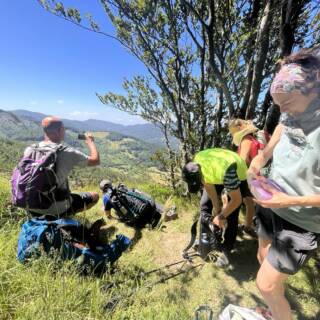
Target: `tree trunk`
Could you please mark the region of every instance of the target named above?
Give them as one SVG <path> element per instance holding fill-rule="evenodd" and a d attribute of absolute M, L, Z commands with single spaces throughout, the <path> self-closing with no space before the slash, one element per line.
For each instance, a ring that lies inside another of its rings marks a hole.
<path fill-rule="evenodd" d="M 298 22 L 299 18 L 303 11 L 304 6 L 311 0 L 295 0 L 297 1 L 289 0 L 282 0 L 281 11 L 282 9 L 281 16 L 280 43 L 280 47 L 281 51 L 280 56 L 283 57 L 289 55 L 292 51 L 295 41 L 295 37 L 294 35 L 296 31 L 298 26 Z M 275 128 L 279 121 L 280 115 L 280 111 L 278 107 L 273 104 L 266 120 L 266 126 L 269 127 L 270 125 L 270 131 Z"/>
<path fill-rule="evenodd" d="M 212 137 L 212 142 L 210 143 L 214 146 L 212 147 L 220 147 L 221 145 L 221 122 L 223 111 L 224 96 L 222 91 L 220 88 L 219 93 L 219 97 L 218 101 L 216 117 L 214 123 L 214 129 Z"/>
<path fill-rule="evenodd" d="M 229 118 L 233 117 L 235 112 L 234 105 L 229 88 L 218 67 L 215 61 L 214 35 L 214 26 L 215 20 L 214 22 L 215 17 L 214 6 L 214 0 L 209 0 L 209 22 L 206 28 L 208 40 L 209 63 L 211 68 L 211 72 L 222 90 L 224 94 L 229 113 Z"/>
<path fill-rule="evenodd" d="M 247 60 L 246 83 L 244 94 L 240 108 L 239 112 L 236 117 L 245 118 L 246 112 L 248 106 L 250 95 L 251 88 L 252 84 L 253 73 L 255 46 L 256 33 L 253 33 L 248 41 L 246 58 Z M 254 0 L 252 7 L 252 11 L 249 19 L 252 30 L 257 28 L 259 14 L 261 7 L 261 0 Z"/>
<path fill-rule="evenodd" d="M 272 98 L 270 94 L 270 90 L 269 89 L 265 96 L 261 109 L 260 116 L 258 120 L 260 127 L 265 127 L 264 124 L 266 123 L 266 119 L 268 112 L 269 109 L 272 104 Z M 271 134 L 267 127 L 265 129 Z"/>
<path fill-rule="evenodd" d="M 273 5 L 273 0 L 268 0 L 266 4 L 261 22 L 257 36 L 257 42 L 258 48 L 255 60 L 255 63 L 253 75 L 252 84 L 248 106 L 246 114 L 246 119 L 252 119 L 254 115 L 254 111 L 256 107 L 260 91 L 263 78 L 263 72 L 268 50 L 269 46 L 269 33 L 272 16 L 271 12 Z"/>
<path fill-rule="evenodd" d="M 176 190 L 176 185 L 175 170 L 176 166 L 175 155 L 171 147 L 169 139 L 168 131 L 168 127 L 166 125 L 163 130 L 163 134 L 164 134 L 167 151 L 169 156 L 170 166 L 170 173 L 169 171 L 170 177 L 170 182 L 171 186 L 174 191 Z"/>
<path fill-rule="evenodd" d="M 294 43 L 295 38 L 294 37 L 294 31 L 291 23 L 292 11 L 293 7 L 292 4 L 292 0 L 284 0 L 282 1 L 281 12 L 281 20 L 280 41 L 281 57 L 287 56 L 291 53 Z"/>
<path fill-rule="evenodd" d="M 272 135 L 279 121 L 280 116 L 280 114 L 281 116 L 279 107 L 273 104 L 266 120 L 265 127 L 268 132 L 268 133 Z"/>

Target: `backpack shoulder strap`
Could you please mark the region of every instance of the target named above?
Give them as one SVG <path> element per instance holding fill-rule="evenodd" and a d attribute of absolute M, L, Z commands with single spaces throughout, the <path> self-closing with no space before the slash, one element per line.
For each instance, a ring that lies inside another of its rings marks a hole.
<path fill-rule="evenodd" d="M 251 139 L 250 155 L 249 153 L 251 160 L 258 154 L 259 150 L 263 148 L 263 145 L 253 136 L 251 136 L 250 141 Z"/>
<path fill-rule="evenodd" d="M 28 158 L 35 152 L 39 149 L 39 143 L 35 143 L 33 144 L 32 144 L 25 148 L 25 151 L 24 149 L 23 155 L 21 159 L 22 160 L 26 158 Z"/>
<path fill-rule="evenodd" d="M 59 144 L 55 147 L 55 150 L 58 151 L 56 152 L 61 151 L 67 148 L 67 146 L 61 143 Z"/>
<path fill-rule="evenodd" d="M 196 239 L 197 228 L 198 220 L 200 219 L 198 219 L 192 224 L 191 229 L 191 238 L 189 243 L 183 251 L 182 256 L 183 254 L 183 258 L 184 257 L 188 255 L 188 251 L 193 245 Z"/>

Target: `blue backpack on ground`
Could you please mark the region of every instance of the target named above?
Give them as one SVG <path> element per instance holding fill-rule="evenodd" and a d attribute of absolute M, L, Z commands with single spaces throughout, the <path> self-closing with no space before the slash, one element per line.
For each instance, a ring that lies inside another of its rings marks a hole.
<path fill-rule="evenodd" d="M 64 260 L 76 260 L 79 265 L 81 271 L 88 273 L 92 272 L 96 274 L 100 274 L 104 272 L 108 266 L 115 262 L 128 247 L 131 243 L 130 239 L 123 235 L 117 235 L 115 240 L 108 244 L 101 245 L 95 242 L 91 230 L 85 227 L 78 221 L 71 219 L 65 219 L 51 220 L 34 218 L 25 222 L 22 226 L 18 241 L 17 259 L 22 263 L 26 263 L 29 259 L 39 257 L 42 252 L 49 254 L 55 250 L 59 252 L 59 256 Z"/>

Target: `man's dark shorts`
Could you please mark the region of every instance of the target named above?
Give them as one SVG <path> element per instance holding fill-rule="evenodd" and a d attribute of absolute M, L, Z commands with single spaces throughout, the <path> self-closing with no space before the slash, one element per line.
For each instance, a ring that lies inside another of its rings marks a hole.
<path fill-rule="evenodd" d="M 95 202 L 94 201 L 94 200 L 91 193 L 87 192 L 83 192 L 79 193 L 72 193 L 71 196 L 72 200 L 71 203 L 71 207 L 62 215 L 70 215 L 79 212 L 83 211 L 85 208 Z"/>
<path fill-rule="evenodd" d="M 59 214 L 59 217 L 62 218 L 67 216 L 74 215 L 75 213 L 83 211 L 86 207 L 94 203 L 95 201 L 93 198 L 91 193 L 87 192 L 83 192 L 81 193 L 72 193 L 70 194 L 71 200 L 71 204 L 70 208 L 66 210 L 66 211 Z M 30 214 L 34 217 L 42 217 L 45 215 L 34 212 L 30 211 Z M 47 215 L 52 215 L 49 211 Z"/>
<path fill-rule="evenodd" d="M 259 238 L 271 241 L 271 245 L 266 258 L 271 265 L 279 272 L 287 274 L 295 274 L 303 267 L 312 256 L 320 244 L 320 234 L 311 232 L 294 225 L 275 214 L 272 210 L 257 206 L 255 220 L 256 230 Z"/>

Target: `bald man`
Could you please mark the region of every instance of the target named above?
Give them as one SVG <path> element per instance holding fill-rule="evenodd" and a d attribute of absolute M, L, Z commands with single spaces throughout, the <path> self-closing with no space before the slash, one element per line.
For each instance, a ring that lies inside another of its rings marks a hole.
<path fill-rule="evenodd" d="M 63 143 L 65 135 L 65 129 L 63 123 L 60 118 L 52 116 L 42 119 L 42 125 L 44 132 L 44 140 L 39 143 L 36 146 L 45 152 L 53 149 L 57 150 L 56 171 L 58 186 L 55 195 L 55 201 L 46 209 L 33 209 L 30 213 L 34 216 L 38 216 L 47 214 L 61 217 L 74 214 L 90 208 L 98 202 L 99 198 L 98 193 L 94 192 L 71 193 L 68 182 L 68 175 L 74 167 L 79 167 L 96 166 L 100 164 L 100 160 L 99 153 L 94 143 L 94 139 L 92 135 L 88 134 L 85 135 L 86 137 L 85 141 L 89 150 L 89 156 L 74 148 Z M 25 150 L 24 155 L 26 157 L 32 153 L 34 147 L 30 146 Z"/>

